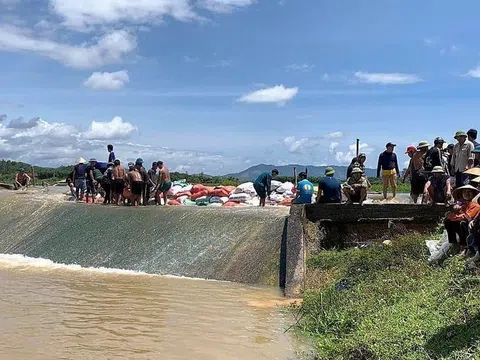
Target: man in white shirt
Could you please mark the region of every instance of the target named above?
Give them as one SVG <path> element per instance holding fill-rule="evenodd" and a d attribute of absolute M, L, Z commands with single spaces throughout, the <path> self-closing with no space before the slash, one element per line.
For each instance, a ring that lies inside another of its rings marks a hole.
<path fill-rule="evenodd" d="M 453 151 L 451 164 L 454 171 L 456 180 L 455 184 L 457 188 L 463 186 L 468 178 L 468 176 L 462 173 L 467 170 L 473 166 L 474 154 L 473 156 L 474 144 L 467 139 L 467 134 L 463 131 L 457 131 L 454 138 L 457 140 L 457 144 L 455 144 Z"/>

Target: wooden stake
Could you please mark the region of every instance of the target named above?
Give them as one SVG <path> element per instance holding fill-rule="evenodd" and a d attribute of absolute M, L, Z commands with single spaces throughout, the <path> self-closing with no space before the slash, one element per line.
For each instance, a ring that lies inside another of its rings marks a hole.
<path fill-rule="evenodd" d="M 297 176 L 296 167 L 294 167 L 293 169 L 294 181 L 296 185 L 297 183 Z"/>
<path fill-rule="evenodd" d="M 32 183 L 35 188 L 35 170 L 33 165 L 31 166 L 32 176 Z"/>
<path fill-rule="evenodd" d="M 358 159 L 359 152 L 360 148 L 359 150 L 359 145 L 360 141 L 357 137 L 356 142 L 356 156 Z"/>

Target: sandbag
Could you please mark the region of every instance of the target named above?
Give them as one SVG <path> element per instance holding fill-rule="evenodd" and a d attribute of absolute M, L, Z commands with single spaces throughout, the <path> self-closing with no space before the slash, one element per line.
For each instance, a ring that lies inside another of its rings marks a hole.
<path fill-rule="evenodd" d="M 209 196 L 215 197 L 219 197 L 219 198 L 223 197 L 227 197 L 231 194 L 225 189 L 214 189 L 214 190 L 209 192 Z"/>
<path fill-rule="evenodd" d="M 277 194 L 278 193 L 284 194 L 287 190 L 288 191 L 292 192 L 293 187 L 294 189 L 294 184 L 290 182 L 286 182 L 276 189 Z"/>
<path fill-rule="evenodd" d="M 243 193 L 256 194 L 254 187 L 252 182 L 246 182 L 248 183 L 239 184 L 241 185 L 237 186 L 233 192 L 235 194 Z"/>
<path fill-rule="evenodd" d="M 205 189 L 198 192 L 192 193 L 191 200 L 193 201 L 197 200 L 197 199 L 208 195 L 208 190 Z"/>
<path fill-rule="evenodd" d="M 188 199 L 183 200 L 182 204 L 184 205 L 182 206 L 196 206 L 196 202 L 191 200 L 187 198 Z"/>
<path fill-rule="evenodd" d="M 278 189 L 282 184 L 282 182 L 275 180 L 271 180 L 271 189 L 272 191 L 276 191 L 276 189 Z"/>
<path fill-rule="evenodd" d="M 229 198 L 227 197 L 221 197 L 222 204 L 223 202 L 224 204 L 228 202 L 229 200 Z"/>
<path fill-rule="evenodd" d="M 189 191 L 184 191 L 177 193 L 175 196 L 176 200 L 177 199 L 181 197 L 185 197 L 185 196 L 190 198 L 192 195 L 193 194 Z"/>
<path fill-rule="evenodd" d="M 190 191 L 193 194 L 195 194 L 199 192 L 207 190 L 206 189 L 206 187 L 204 185 L 200 184 L 195 184 L 197 185 L 193 185 Z M 207 192 L 208 194 L 208 191 Z"/>
<path fill-rule="evenodd" d="M 199 198 L 195 201 L 197 206 L 205 206 L 209 204 L 210 202 L 210 198 L 206 196 L 204 196 Z"/>
<path fill-rule="evenodd" d="M 176 200 L 169 200 L 167 204 L 173 206 L 180 206 L 182 205 L 181 202 L 180 202 Z"/>
<path fill-rule="evenodd" d="M 180 179 L 182 180 L 178 180 L 174 181 L 172 185 L 175 186 L 179 186 L 184 187 L 188 184 L 186 184 L 186 179 Z"/>
<path fill-rule="evenodd" d="M 189 196 L 180 196 L 182 197 L 178 197 L 175 199 L 179 202 L 183 204 L 185 200 L 189 199 Z"/>
<path fill-rule="evenodd" d="M 222 187 L 217 187 L 225 190 L 229 193 L 229 194 L 233 192 L 236 188 L 235 186 L 220 186 Z"/>
<path fill-rule="evenodd" d="M 234 207 L 239 206 L 239 204 L 235 202 L 230 201 L 226 203 L 222 206 L 227 207 Z"/>
<path fill-rule="evenodd" d="M 275 202 L 278 203 L 284 200 L 285 198 L 286 197 L 282 194 L 272 193 L 270 196 L 270 200 Z"/>
<path fill-rule="evenodd" d="M 280 202 L 279 201 L 279 205 L 284 206 L 291 206 L 293 201 L 293 199 L 292 198 L 289 198 L 285 199 Z"/>
<path fill-rule="evenodd" d="M 220 197 L 214 196 L 212 198 L 211 196 L 209 201 L 212 205 L 212 203 L 218 203 L 223 204 L 223 203 Z"/>
<path fill-rule="evenodd" d="M 173 185 L 175 186 L 172 186 L 169 192 L 173 193 L 172 194 L 172 195 L 176 195 L 177 193 L 182 192 L 184 191 L 182 186 L 178 185 Z"/>
<path fill-rule="evenodd" d="M 188 184 L 187 185 L 183 187 L 183 191 L 188 191 L 190 192 L 192 190 L 193 186 L 194 185 Z"/>
<path fill-rule="evenodd" d="M 247 201 L 251 199 L 251 197 L 249 194 L 243 193 L 237 193 L 235 194 L 231 194 L 229 197 L 229 201 L 238 202 L 243 202 Z"/>

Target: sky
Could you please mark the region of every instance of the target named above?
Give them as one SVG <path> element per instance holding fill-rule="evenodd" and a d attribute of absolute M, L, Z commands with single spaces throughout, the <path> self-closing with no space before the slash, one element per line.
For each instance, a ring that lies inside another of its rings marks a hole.
<path fill-rule="evenodd" d="M 218 175 L 239 171 L 260 163 L 273 164 L 346 165 L 355 154 L 355 139 L 359 137 L 362 150 L 368 154 L 367 166 L 375 168 L 378 155 L 389 141 L 396 142 L 401 164 L 406 161 L 405 147 L 440 136 L 452 143 L 455 131 L 476 128 L 480 111 L 480 45 L 478 41 L 480 1 L 468 0 L 459 3 L 443 0 L 403 1 L 287 0 L 0 0 L 0 157 L 47 166 L 70 165 L 79 157 L 107 160 L 106 144 L 113 144 L 118 158 L 125 162 L 141 157 L 147 162 L 162 160 L 171 170 Z"/>

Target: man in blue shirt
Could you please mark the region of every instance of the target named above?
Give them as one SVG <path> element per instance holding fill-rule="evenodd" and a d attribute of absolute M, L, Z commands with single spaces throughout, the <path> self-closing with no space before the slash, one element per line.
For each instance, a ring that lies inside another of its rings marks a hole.
<path fill-rule="evenodd" d="M 257 178 L 254 182 L 254 188 L 257 194 L 260 198 L 260 207 L 264 207 L 267 196 L 270 196 L 271 192 L 271 183 L 272 177 L 278 176 L 279 173 L 277 169 L 273 169 L 271 173 L 271 174 L 267 172 L 263 173 L 257 177 Z"/>
<path fill-rule="evenodd" d="M 388 186 L 391 185 L 393 197 L 394 198 L 396 197 L 397 183 L 397 178 L 400 174 L 397 157 L 394 151 L 396 145 L 390 142 L 386 144 L 386 150 L 382 153 L 379 156 L 377 168 L 377 178 L 380 178 L 380 174 L 382 170 L 383 189 L 383 193 L 384 199 L 387 199 Z"/>
<path fill-rule="evenodd" d="M 325 171 L 325 178 L 322 178 L 319 183 L 319 187 L 317 197 L 317 203 L 341 203 L 342 198 L 341 187 L 341 182 L 334 177 L 336 171 L 331 167 L 327 167 Z"/>
<path fill-rule="evenodd" d="M 304 171 L 299 174 L 299 181 L 296 188 L 297 192 L 296 197 L 293 203 L 296 204 L 311 204 L 312 202 L 312 197 L 314 192 L 314 188 L 313 184 L 309 181 L 307 179 L 307 175 Z"/>

